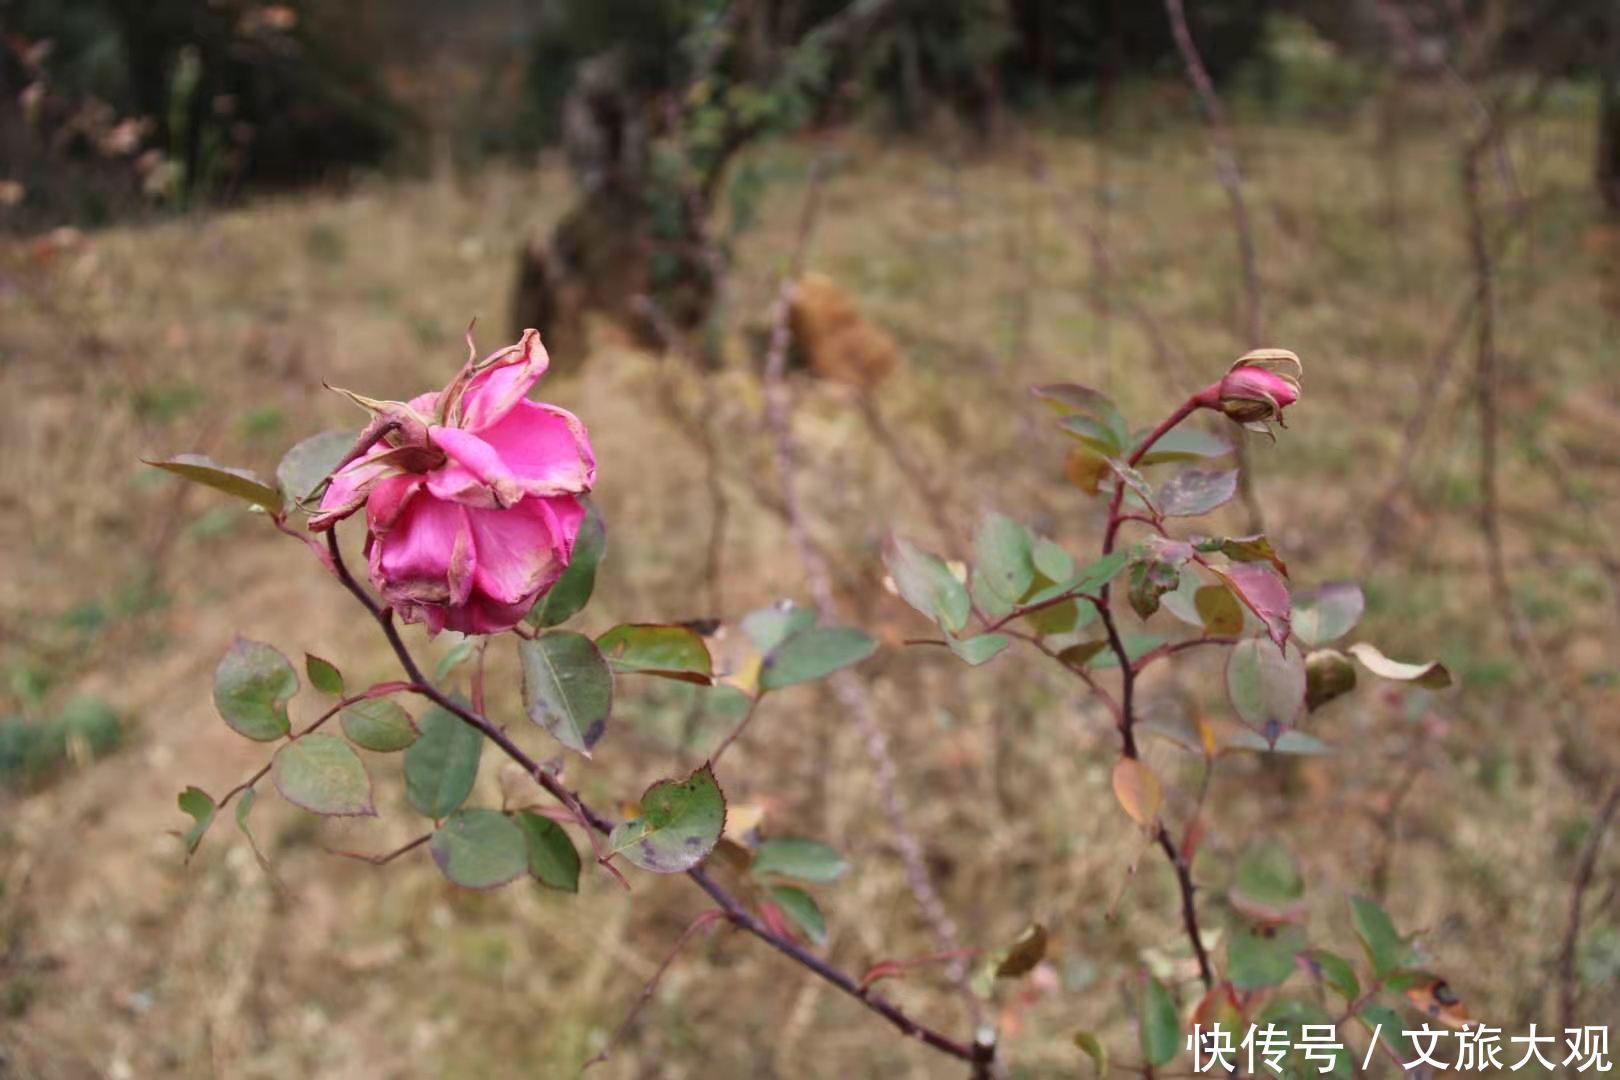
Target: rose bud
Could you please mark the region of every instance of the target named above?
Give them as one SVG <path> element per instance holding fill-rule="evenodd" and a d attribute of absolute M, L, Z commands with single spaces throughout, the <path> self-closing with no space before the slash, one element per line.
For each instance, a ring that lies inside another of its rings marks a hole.
<path fill-rule="evenodd" d="M 406 622 L 423 622 L 433 635 L 445 628 L 471 634 L 492 634 L 514 628 L 567 567 L 585 510 L 580 498 L 595 482 L 595 461 L 584 425 L 567 410 L 525 398 L 550 363 L 537 332 L 531 329 L 514 345 L 465 366 L 443 392 L 425 394 L 402 404 L 347 395 L 373 413 L 373 420 L 343 465 L 335 471 L 309 528 L 323 531 L 364 506 L 367 526 L 366 551 L 371 582 Z"/>
<path fill-rule="evenodd" d="M 1253 430 L 1269 433 L 1266 423 L 1273 420 L 1285 428 L 1283 409 L 1299 400 L 1302 368 L 1297 356 L 1286 349 L 1254 350 L 1236 361 L 1224 378 L 1200 395 L 1205 406 L 1218 409 L 1233 420 Z"/>

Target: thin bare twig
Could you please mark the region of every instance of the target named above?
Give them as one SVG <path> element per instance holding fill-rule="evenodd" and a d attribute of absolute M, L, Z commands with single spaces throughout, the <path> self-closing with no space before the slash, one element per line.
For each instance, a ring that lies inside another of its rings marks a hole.
<path fill-rule="evenodd" d="M 667 955 L 644 985 L 635 1002 L 600 1052 L 584 1063 L 581 1068 L 582 1072 L 607 1061 L 611 1052 L 622 1039 L 652 996 L 658 984 L 686 944 L 702 930 L 721 920 L 729 920 L 725 909 L 713 908 L 700 913 L 683 931 Z"/>
<path fill-rule="evenodd" d="M 790 537 L 800 557 L 812 598 L 824 617 L 834 617 L 837 610 L 828 563 L 821 551 L 811 543 L 797 487 L 796 448 L 791 431 L 791 408 L 785 374 L 790 335 L 790 316 L 794 284 L 801 274 L 819 204 L 822 170 L 819 160 L 811 173 L 793 255 L 772 309 L 770 341 L 764 371 L 765 419 L 773 437 L 774 460 L 782 502 L 787 507 Z M 898 773 L 886 736 L 862 684 L 847 670 L 832 674 L 828 685 L 846 713 L 854 720 L 872 764 L 886 821 L 902 861 L 910 888 L 942 954 L 961 950 L 957 928 L 935 888 L 919 841 L 906 825 L 905 810 L 898 788 Z M 959 960 L 950 962 L 947 972 L 960 989 L 976 1027 L 982 1027 L 983 1009 L 967 984 L 966 968 Z"/>
<path fill-rule="evenodd" d="M 1570 912 L 1558 959 L 1559 1013 L 1559 1029 L 1566 1030 L 1576 1027 L 1576 1013 L 1579 1003 L 1579 982 L 1577 968 L 1577 956 L 1582 925 L 1585 896 L 1591 886 L 1597 862 L 1607 831 L 1620 811 L 1620 782 L 1617 782 L 1609 793 L 1600 811 L 1578 862 L 1571 893 Z"/>

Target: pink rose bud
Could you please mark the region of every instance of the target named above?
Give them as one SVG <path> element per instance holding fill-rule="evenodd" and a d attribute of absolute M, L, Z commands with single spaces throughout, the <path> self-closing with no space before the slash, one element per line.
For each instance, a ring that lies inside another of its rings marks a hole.
<path fill-rule="evenodd" d="M 1283 409 L 1299 400 L 1302 368 L 1297 356 L 1288 350 L 1268 349 L 1250 352 L 1236 361 L 1226 376 L 1208 392 L 1213 399 L 1211 406 L 1219 409 L 1235 421 L 1256 430 L 1268 431 L 1265 423 L 1274 420 L 1284 428 Z"/>
<path fill-rule="evenodd" d="M 514 628 L 567 567 L 585 511 L 579 496 L 592 489 L 596 465 L 584 425 L 566 410 L 525 397 L 550 363 L 537 332 L 531 329 L 514 345 L 465 366 L 444 391 L 422 395 L 407 403 L 375 401 L 348 394 L 374 415 L 346 463 L 335 472 L 309 528 L 323 531 L 364 506 L 368 531 L 366 549 L 371 580 L 387 602 L 406 622 L 423 622 L 433 635 L 445 628 L 471 634 L 493 634 Z"/>

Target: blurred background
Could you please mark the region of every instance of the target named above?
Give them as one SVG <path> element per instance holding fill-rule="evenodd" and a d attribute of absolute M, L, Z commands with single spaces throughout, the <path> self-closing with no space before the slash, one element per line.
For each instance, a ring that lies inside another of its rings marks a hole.
<path fill-rule="evenodd" d="M 188 866 L 174 837 L 180 788 L 229 789 L 263 759 L 213 714 L 209 674 L 235 633 L 340 660 L 353 681 L 394 677 L 386 649 L 303 550 L 227 500 L 138 463 L 188 450 L 269 473 L 292 442 L 360 421 L 322 382 L 392 399 L 442 385 L 462 360 L 468 319 L 486 350 L 540 327 L 554 361 L 541 395 L 575 410 L 592 430 L 612 547 L 586 625 L 736 616 L 781 597 L 810 599 L 766 425 L 761 373 L 781 280 L 805 272 L 790 324 L 797 499 L 831 575 L 838 618 L 886 639 L 861 676 L 896 761 L 905 820 L 965 946 L 991 949 L 1040 919 L 1054 936 L 1047 962 L 992 1003 L 1011 1077 L 1076 1076 L 1091 1066 L 1069 1040 L 1086 1028 L 1135 1059 L 1130 993 L 1143 965 L 1186 983 L 1173 880 L 1109 793 L 1116 735 L 1059 669 L 1031 650 L 978 670 L 901 642 L 929 629 L 881 587 L 880 544 L 891 529 L 963 558 L 980 512 L 999 508 L 1084 555 L 1099 544 L 1099 506 L 1065 476 L 1065 443 L 1024 388 L 1059 379 L 1105 388 L 1138 425 L 1152 422 L 1253 344 L 1290 347 L 1305 360 L 1305 396 L 1278 443 L 1247 446 L 1258 512 L 1300 586 L 1353 577 L 1367 588 L 1366 635 L 1399 658 L 1443 657 L 1461 688 L 1435 696 L 1364 688 L 1310 718 L 1332 756 L 1223 755 L 1198 874 L 1216 924 L 1223 863 L 1261 833 L 1293 845 L 1310 882 L 1312 939 L 1352 951 L 1344 897 L 1378 896 L 1476 1015 L 1509 1030 L 1620 1017 L 1620 842 L 1597 843 L 1614 814 L 1620 727 L 1617 471 L 1620 467 L 1620 12 L 1606 0 L 1187 0 L 1186 29 L 1209 79 L 1188 63 L 1158 0 L 0 0 L 0 735 L 0 1077 L 568 1077 L 601 1049 L 702 899 L 686 882 L 639 875 L 630 894 L 597 872 L 571 897 L 520 885 L 484 895 L 455 890 L 423 856 L 379 869 L 330 857 L 328 848 L 384 851 L 413 832 L 396 773 L 378 760 L 380 820 L 320 823 L 266 798 L 253 819 L 273 876 L 223 821 Z M 690 945 L 597 1076 L 939 1076 L 946 1064 L 756 943 L 726 933 Z M 935 940 L 910 891 L 866 742 L 838 699 L 811 687 L 774 697 L 727 759 L 727 796 L 768 834 L 817 836 L 848 856 L 851 873 L 818 891 L 840 967 L 929 955 Z M 697 688 L 628 691 L 595 761 L 569 760 L 569 779 L 603 807 L 701 761 L 735 717 Z M 1217 658 L 1200 655 L 1145 688 L 1149 707 L 1227 717 Z M 939 1028 L 967 1031 L 961 1000 L 935 967 L 889 984 L 893 998 Z M 1150 741 L 1173 815 L 1194 798 L 1200 762 L 1170 741 Z M 492 705 L 539 754 L 553 749 L 520 719 L 514 657 L 494 649 Z M 1244 532 L 1257 511 L 1239 502 L 1207 531 Z"/>

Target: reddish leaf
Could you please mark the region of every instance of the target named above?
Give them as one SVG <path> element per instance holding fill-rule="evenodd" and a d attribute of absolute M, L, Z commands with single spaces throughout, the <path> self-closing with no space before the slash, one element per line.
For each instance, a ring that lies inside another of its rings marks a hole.
<path fill-rule="evenodd" d="M 1272 640 L 1281 648 L 1287 639 L 1290 626 L 1290 596 L 1285 582 L 1269 565 L 1257 562 L 1245 562 L 1219 568 L 1211 567 L 1214 572 L 1223 578 L 1237 596 L 1265 625 Z"/>

